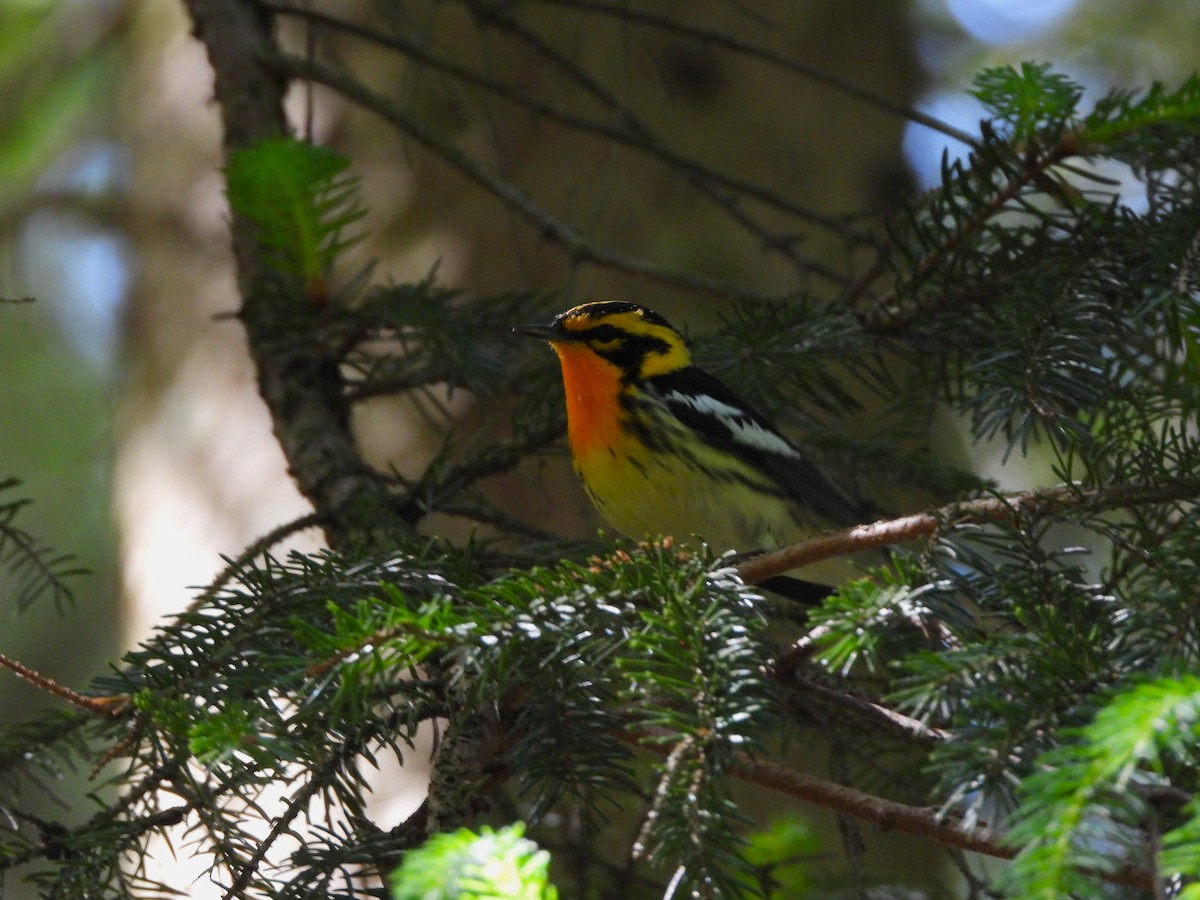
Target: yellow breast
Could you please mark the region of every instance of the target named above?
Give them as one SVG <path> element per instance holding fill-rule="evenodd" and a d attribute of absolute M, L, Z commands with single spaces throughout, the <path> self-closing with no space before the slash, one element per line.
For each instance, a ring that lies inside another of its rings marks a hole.
<path fill-rule="evenodd" d="M 622 533 L 635 538 L 669 535 L 683 541 L 700 534 L 715 551 L 773 548 L 796 538 L 799 528 L 786 500 L 751 489 L 743 479 L 754 477 L 752 471 L 732 469 L 728 457 L 691 445 L 694 456 L 690 461 L 674 454 L 654 451 L 627 439 L 621 443 L 575 455 L 575 465 L 588 494 L 607 521 Z M 706 467 L 703 472 L 697 470 L 697 464 Z"/>

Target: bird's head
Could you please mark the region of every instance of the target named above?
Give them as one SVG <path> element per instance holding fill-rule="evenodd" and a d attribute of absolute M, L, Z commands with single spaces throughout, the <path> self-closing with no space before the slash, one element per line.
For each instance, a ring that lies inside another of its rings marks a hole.
<path fill-rule="evenodd" d="M 660 315 L 637 304 L 620 301 L 596 301 L 579 305 L 556 316 L 550 323 L 517 326 L 514 332 L 548 340 L 562 359 L 567 354 L 584 350 L 608 362 L 620 370 L 624 381 L 636 381 L 670 373 L 691 365 L 691 356 L 684 337 Z"/>

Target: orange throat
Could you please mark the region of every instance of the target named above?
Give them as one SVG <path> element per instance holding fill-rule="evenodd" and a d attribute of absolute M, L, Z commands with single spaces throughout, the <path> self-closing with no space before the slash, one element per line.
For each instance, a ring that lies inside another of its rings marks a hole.
<path fill-rule="evenodd" d="M 560 360 L 564 383 L 568 420 L 568 434 L 573 454 L 578 464 L 583 464 L 595 454 L 619 448 L 621 441 L 621 410 L 619 400 L 621 372 L 619 368 L 600 357 L 587 348 L 570 344 L 553 344 L 554 349 Z"/>

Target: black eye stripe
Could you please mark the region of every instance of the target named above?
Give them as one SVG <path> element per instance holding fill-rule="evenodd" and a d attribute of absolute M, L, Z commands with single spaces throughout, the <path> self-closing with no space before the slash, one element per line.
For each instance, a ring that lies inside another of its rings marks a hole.
<path fill-rule="evenodd" d="M 645 337 L 640 339 L 644 353 L 665 353 L 669 351 L 671 345 L 666 341 L 662 339 L 654 337 Z"/>
<path fill-rule="evenodd" d="M 580 334 L 585 342 L 596 344 L 606 344 L 618 341 L 616 347 L 608 348 L 609 352 L 619 352 L 641 356 L 651 353 L 667 353 L 671 347 L 668 341 L 658 337 L 631 333 L 613 325 L 605 323 L 587 329 Z"/>
<path fill-rule="evenodd" d="M 670 349 L 670 344 L 665 340 L 651 336 L 630 334 L 614 327 L 614 336 L 609 343 L 591 334 L 588 338 L 592 351 L 602 358 L 607 360 L 622 371 L 622 377 L 625 382 L 632 382 L 641 376 L 643 366 L 647 357 L 653 354 L 666 354 Z"/>
<path fill-rule="evenodd" d="M 607 348 L 607 352 L 640 357 L 650 353 L 666 353 L 670 348 L 670 343 L 660 338 L 644 335 L 634 335 L 611 326 L 601 326 L 600 328 L 589 330 L 585 335 L 585 339 L 590 343 L 604 344 L 619 341 L 614 347 Z"/>
<path fill-rule="evenodd" d="M 603 324 L 587 329 L 583 335 L 586 340 L 604 343 L 623 338 L 628 338 L 631 336 L 609 324 Z"/>

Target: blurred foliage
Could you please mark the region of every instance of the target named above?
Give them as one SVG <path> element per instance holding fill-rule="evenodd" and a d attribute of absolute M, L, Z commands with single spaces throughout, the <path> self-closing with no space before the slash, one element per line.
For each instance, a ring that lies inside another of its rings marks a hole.
<path fill-rule="evenodd" d="M 113 65 L 112 29 L 119 20 L 115 15 L 99 28 L 88 12 L 54 0 L 37 0 L 0 5 L 0 93 L 6 113 L 0 124 L 0 170 L 5 174 L 0 186 L 0 211 L 22 200 L 34 180 L 68 147 L 104 108 L 105 87 Z M 75 30 L 84 38 L 75 42 L 62 42 L 63 30 Z"/>
<path fill-rule="evenodd" d="M 5 440 L 0 445 L 0 616 L 5 616 L 3 651 L 39 668 L 52 669 L 63 682 L 83 684 L 116 650 L 115 542 L 109 509 L 111 394 L 106 372 L 81 357 L 66 333 L 76 322 L 69 298 L 59 293 L 66 278 L 62 257 L 80 246 L 72 226 L 100 227 L 109 211 L 95 187 L 74 180 L 75 150 L 111 127 L 111 92 L 123 19 L 116 5 L 64 3 L 57 0 L 0 4 L 0 173 L 0 355 L 4 368 L 0 405 Z M 9 722 L 22 717 L 45 699 L 8 675 L 0 694 L 0 715 Z M 20 615 L 41 599 L 52 602 L 53 614 Z M 36 247 L 36 239 L 52 232 L 60 242 L 57 248 Z M 29 808 L 44 812 L 45 798 Z M 82 791 L 79 778 L 69 782 Z"/>
<path fill-rule="evenodd" d="M 547 872 L 550 855 L 531 841 L 523 838 L 524 828 L 519 823 L 495 831 L 485 825 L 477 835 L 464 827 L 451 834 L 435 834 L 423 847 L 408 854 L 392 879 L 392 899 L 400 900 L 485 900 L 499 896 L 516 900 L 557 900 L 559 894 L 548 881 Z"/>
<path fill-rule="evenodd" d="M 558 894 L 548 881 L 549 854 L 537 848 L 536 844 L 522 837 L 524 828 L 519 823 L 496 831 L 484 826 L 478 835 L 465 828 L 450 834 L 435 835 L 423 847 L 408 854 L 403 864 L 393 875 L 393 900 L 485 900 L 500 897 L 516 900 L 556 900 Z"/>
<path fill-rule="evenodd" d="M 87 571 L 74 564 L 72 556 L 40 544 L 36 538 L 15 524 L 17 515 L 30 501 L 24 498 L 10 499 L 4 496 L 4 491 L 11 491 L 20 485 L 16 479 L 0 479 L 0 565 L 13 582 L 13 599 L 18 609 L 25 609 L 42 595 L 49 593 L 60 612 L 65 604 L 73 601 L 73 595 L 68 580 Z"/>
<path fill-rule="evenodd" d="M 770 900 L 781 900 L 804 896 L 815 887 L 810 876 L 810 864 L 822 850 L 820 837 L 808 823 L 796 816 L 780 819 L 751 835 L 744 852 L 747 861 L 759 871 L 768 875 L 769 880 L 762 887 L 763 894 Z"/>

